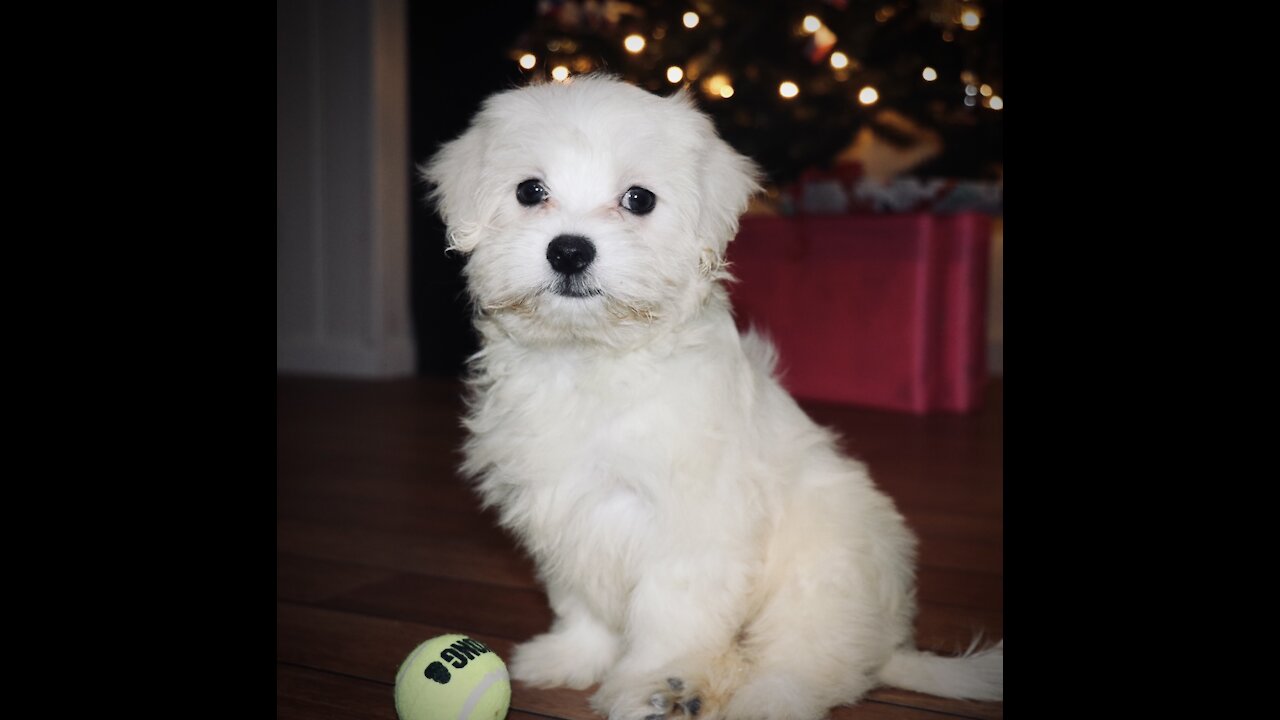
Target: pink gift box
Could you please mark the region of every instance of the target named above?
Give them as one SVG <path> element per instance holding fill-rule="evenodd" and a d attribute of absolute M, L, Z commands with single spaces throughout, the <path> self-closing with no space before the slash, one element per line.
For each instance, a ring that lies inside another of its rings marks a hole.
<path fill-rule="evenodd" d="M 772 338 L 778 349 L 782 382 L 796 397 L 812 400 L 863 405 L 922 414 L 939 411 L 967 412 L 978 408 L 987 377 L 985 325 L 991 219 L 977 212 L 950 215 L 912 214 L 779 217 L 747 216 L 729 250 L 730 270 L 740 281 L 729 285 L 739 326 L 754 325 Z"/>

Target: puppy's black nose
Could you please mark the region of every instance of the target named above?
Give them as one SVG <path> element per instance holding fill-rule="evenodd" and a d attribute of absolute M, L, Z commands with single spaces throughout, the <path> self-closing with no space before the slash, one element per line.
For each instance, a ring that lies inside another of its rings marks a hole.
<path fill-rule="evenodd" d="M 572 275 L 580 272 L 590 265 L 596 254 L 594 246 L 587 238 L 577 235 L 559 235 L 550 242 L 548 246 L 546 256 L 553 269 L 559 273 L 566 275 Z"/>

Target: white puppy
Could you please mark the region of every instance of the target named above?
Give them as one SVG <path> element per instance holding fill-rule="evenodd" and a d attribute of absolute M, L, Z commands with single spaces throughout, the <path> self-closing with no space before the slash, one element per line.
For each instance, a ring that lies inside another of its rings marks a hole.
<path fill-rule="evenodd" d="M 606 77 L 590 76 L 504 92 L 489 99 L 468 130 L 441 150 L 423 169 L 449 230 L 450 248 L 469 255 L 465 270 L 483 349 L 472 359 L 465 471 L 536 561 L 557 619 L 550 631 L 520 646 L 512 658 L 512 675 L 533 685 L 583 688 L 601 682 L 592 704 L 615 719 L 694 715 L 704 718 L 814 719 L 882 684 L 956 697 L 999 699 L 1002 692 L 1002 647 L 962 658 L 939 658 L 914 649 L 914 539 L 890 499 L 875 489 L 863 465 L 840 454 L 832 434 L 812 422 L 773 378 L 773 350 L 764 340 L 737 333 L 724 287 L 726 250 L 757 181 L 758 170 L 722 140 L 685 94 L 662 98 Z"/>

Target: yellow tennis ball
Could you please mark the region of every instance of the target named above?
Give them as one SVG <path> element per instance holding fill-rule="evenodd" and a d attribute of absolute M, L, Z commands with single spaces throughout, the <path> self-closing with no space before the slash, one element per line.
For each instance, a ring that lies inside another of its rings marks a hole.
<path fill-rule="evenodd" d="M 400 720 L 501 720 L 507 715 L 511 693 L 510 680 L 505 664 L 497 654 L 481 643 L 458 633 L 435 637 L 419 645 L 400 666 L 395 682 L 395 704 Z"/>

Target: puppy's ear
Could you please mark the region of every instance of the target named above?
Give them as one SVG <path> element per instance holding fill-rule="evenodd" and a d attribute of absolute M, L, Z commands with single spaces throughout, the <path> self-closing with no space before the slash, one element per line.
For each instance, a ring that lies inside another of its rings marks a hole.
<path fill-rule="evenodd" d="M 750 197 L 762 189 L 760 184 L 763 174 L 755 162 L 739 153 L 719 136 L 710 118 L 697 110 L 691 97 L 683 90 L 672 97 L 673 101 L 685 104 L 698 112 L 702 151 L 700 172 L 701 214 L 699 221 L 699 235 L 713 243 L 713 250 L 721 255 L 737 232 L 740 217 L 747 207 Z"/>
<path fill-rule="evenodd" d="M 737 152 L 726 142 L 717 136 L 709 143 L 702 180 L 704 202 L 702 223 L 704 235 L 715 240 L 721 252 L 736 235 L 739 225 L 739 218 L 746 210 L 751 196 L 762 190 L 760 183 L 762 173 L 753 161 Z"/>
<path fill-rule="evenodd" d="M 488 211 L 481 204 L 482 159 L 487 142 L 488 130 L 476 121 L 461 136 L 447 143 L 428 161 L 418 168 L 421 177 L 432 186 L 429 194 L 447 227 L 448 249 L 466 253 L 473 250 L 486 223 Z"/>

